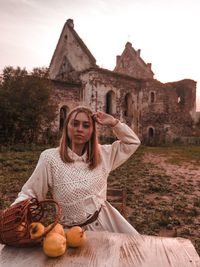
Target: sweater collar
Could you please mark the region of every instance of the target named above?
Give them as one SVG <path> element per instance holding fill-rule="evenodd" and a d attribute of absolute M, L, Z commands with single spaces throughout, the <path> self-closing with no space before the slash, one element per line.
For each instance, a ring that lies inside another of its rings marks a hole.
<path fill-rule="evenodd" d="M 85 151 L 83 155 L 80 156 L 78 155 L 68 147 L 67 150 L 68 148 L 68 153 L 71 159 L 75 161 L 81 161 L 86 162 L 87 160 L 87 151 Z"/>

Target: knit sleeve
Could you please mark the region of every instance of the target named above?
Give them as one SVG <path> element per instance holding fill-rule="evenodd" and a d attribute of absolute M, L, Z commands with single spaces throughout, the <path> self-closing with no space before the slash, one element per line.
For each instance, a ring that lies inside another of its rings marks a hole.
<path fill-rule="evenodd" d="M 104 145 L 101 147 L 102 155 L 103 160 L 105 161 L 109 172 L 115 169 L 125 162 L 132 154 L 136 151 L 140 144 L 140 141 L 136 134 L 134 133 L 132 129 L 125 124 L 119 121 L 115 127 L 113 127 L 113 131 L 118 140 L 114 142 L 110 145 Z"/>
<path fill-rule="evenodd" d="M 29 179 L 27 181 L 22 188 L 21 192 L 19 193 L 17 198 L 12 205 L 30 197 L 32 197 L 36 198 L 40 201 L 45 199 L 49 188 L 51 187 L 52 183 L 51 170 L 50 165 L 48 161 L 45 156 L 45 151 L 41 153 L 41 154 L 36 167 Z"/>

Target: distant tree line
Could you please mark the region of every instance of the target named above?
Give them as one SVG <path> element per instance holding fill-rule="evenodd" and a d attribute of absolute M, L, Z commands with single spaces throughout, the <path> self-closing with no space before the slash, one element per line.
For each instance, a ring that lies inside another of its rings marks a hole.
<path fill-rule="evenodd" d="M 0 78 L 0 143 L 3 144 L 30 143 L 34 143 L 38 142 L 39 138 L 44 131 L 49 132 L 52 122 L 55 118 L 55 107 L 51 95 L 51 84 L 48 78 L 48 68 L 34 68 L 30 74 L 26 69 L 8 67 L 4 68 L 3 72 Z"/>

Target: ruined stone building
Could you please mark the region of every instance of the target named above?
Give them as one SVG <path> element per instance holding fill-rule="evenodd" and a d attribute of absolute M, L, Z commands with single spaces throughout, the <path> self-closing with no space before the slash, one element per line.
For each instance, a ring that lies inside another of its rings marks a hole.
<path fill-rule="evenodd" d="M 128 124 L 138 135 L 144 144 L 148 144 L 168 142 L 172 142 L 181 138 L 186 138 L 193 135 L 196 109 L 196 82 L 192 80 L 187 79 L 176 82 L 162 83 L 155 79 L 150 63 L 145 63 L 140 56 L 140 51 L 133 48 L 131 43 L 127 42 L 121 56 L 117 56 L 116 65 L 113 71 L 101 68 L 96 65 L 96 60 L 74 29 L 73 19 L 68 19 L 64 26 L 50 64 L 50 75 L 54 88 L 54 98 L 57 104 L 57 109 L 58 115 L 55 124 L 55 129 L 62 129 L 64 121 L 70 109 L 78 105 L 85 105 L 91 107 L 94 111 L 101 110 L 111 114 Z"/>

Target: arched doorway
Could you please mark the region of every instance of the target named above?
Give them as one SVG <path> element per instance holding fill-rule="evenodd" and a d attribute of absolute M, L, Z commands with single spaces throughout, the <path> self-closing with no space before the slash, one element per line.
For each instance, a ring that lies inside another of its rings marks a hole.
<path fill-rule="evenodd" d="M 127 93 L 125 96 L 125 104 L 124 111 L 124 115 L 128 117 L 132 117 L 133 115 L 133 104 L 132 97 L 130 93 Z"/>
<path fill-rule="evenodd" d="M 59 130 L 62 130 L 64 126 L 65 121 L 67 116 L 67 114 L 69 110 L 70 109 L 66 106 L 62 106 L 60 109 L 60 115 L 59 126 Z"/>
<path fill-rule="evenodd" d="M 149 145 L 153 145 L 155 142 L 155 128 L 153 128 L 152 126 L 148 128 L 148 143 Z"/>

